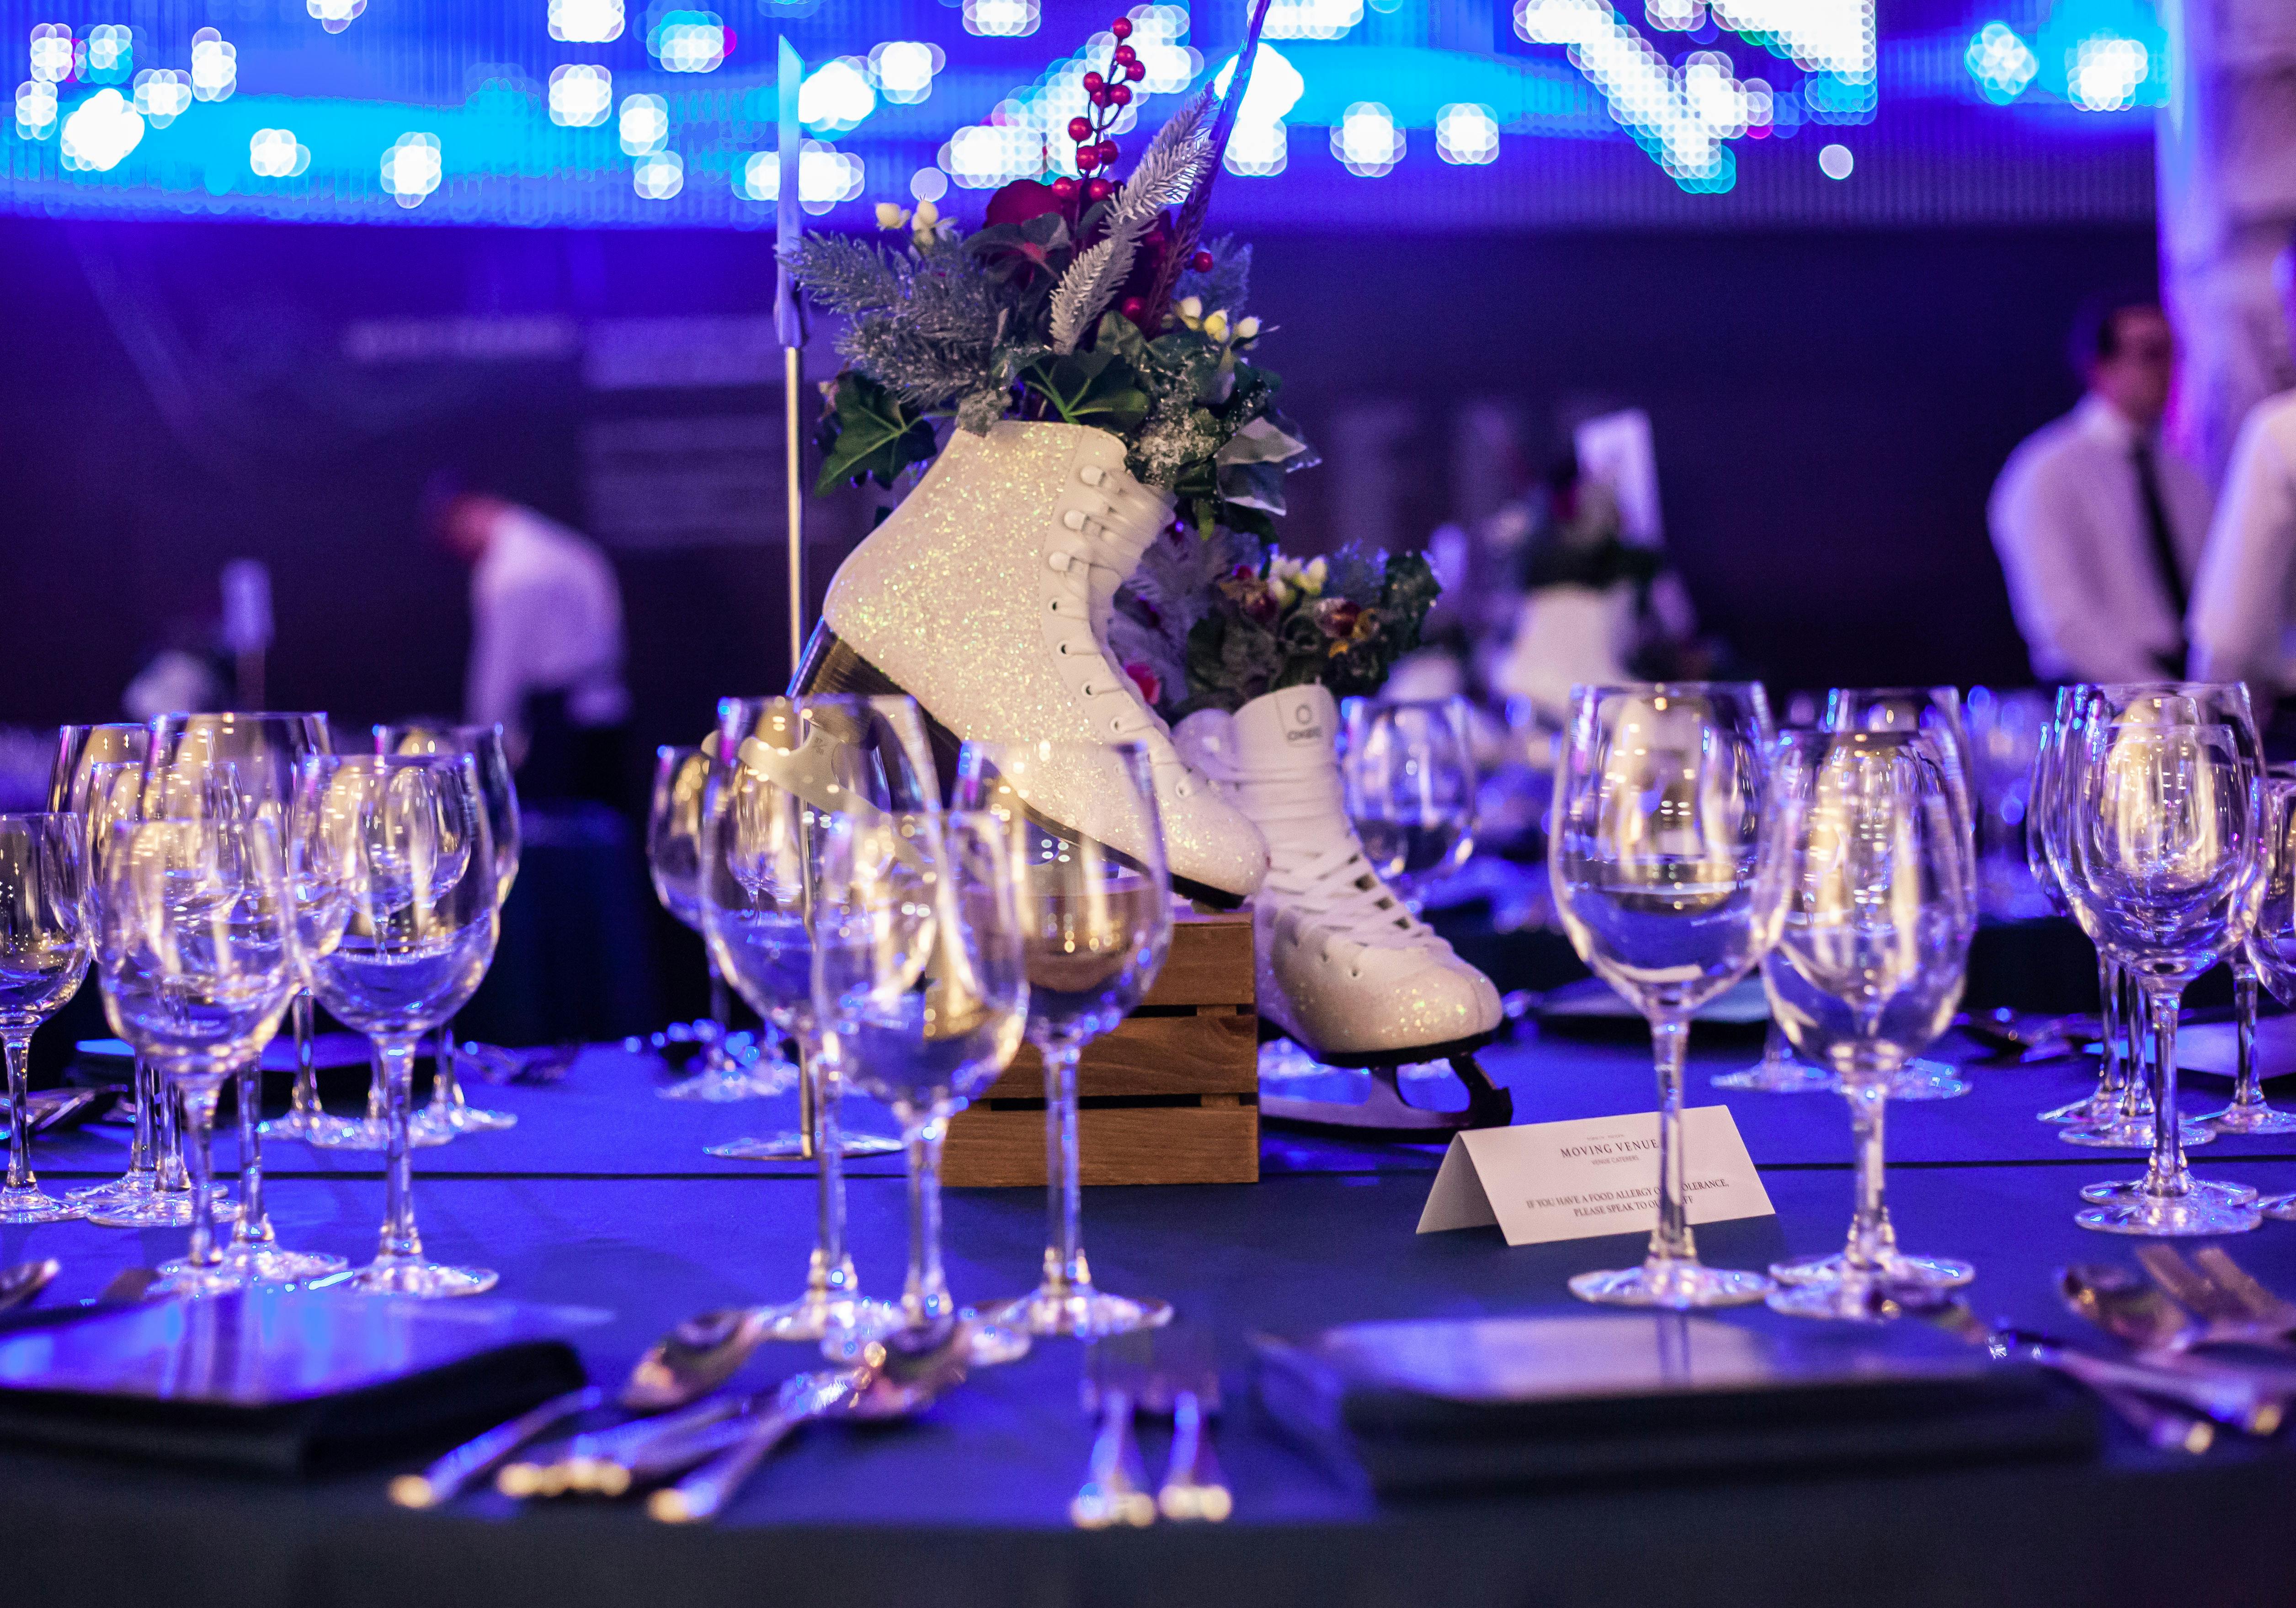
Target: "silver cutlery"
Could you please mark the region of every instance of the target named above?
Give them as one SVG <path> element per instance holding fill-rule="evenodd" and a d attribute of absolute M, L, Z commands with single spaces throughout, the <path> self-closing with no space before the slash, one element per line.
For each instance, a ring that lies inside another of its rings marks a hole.
<path fill-rule="evenodd" d="M 2143 1354 L 2173 1355 L 2210 1344 L 2238 1343 L 2296 1352 L 2296 1341 L 2262 1332 L 2253 1321 L 2227 1322 L 2200 1317 L 2161 1288 L 2112 1265 L 2088 1265 L 2061 1268 L 2058 1276 L 2060 1292 L 2070 1309 Z"/>
<path fill-rule="evenodd" d="M 1137 1331 L 1094 1340 L 1086 1350 L 1082 1388 L 1084 1411 L 1100 1417 L 1086 1480 L 1070 1503 L 1070 1518 L 1078 1528 L 1140 1527 L 1153 1523 L 1158 1509 L 1156 1498 L 1150 1493 L 1135 1433 L 1135 1416 L 1149 1384 L 1153 1364 L 1150 1331 Z"/>
<path fill-rule="evenodd" d="M 109 1281 L 95 1299 L 95 1305 L 134 1304 L 145 1300 L 151 1287 L 162 1276 L 157 1269 L 138 1267 L 124 1269 Z"/>
<path fill-rule="evenodd" d="M 1188 1325 L 1148 1332 L 1156 1363 L 1142 1407 L 1152 1412 L 1169 1412 L 1173 1421 L 1173 1437 L 1164 1479 L 1157 1493 L 1157 1509 L 1167 1520 L 1224 1522 L 1233 1512 L 1233 1498 L 1218 1460 L 1208 1421 L 1220 1408 L 1220 1383 L 1210 1333 Z"/>
<path fill-rule="evenodd" d="M 0 1269 L 0 1313 L 27 1305 L 36 1298 L 61 1271 L 61 1263 L 53 1258 L 41 1260 L 23 1262 Z"/>
<path fill-rule="evenodd" d="M 2208 1261 L 2198 1268 L 2170 1245 L 2155 1243 L 2138 1246 L 2136 1258 L 2167 1295 L 2191 1310 L 2206 1326 L 2210 1339 L 2218 1342 L 2285 1348 L 2291 1331 L 2284 1303 L 2258 1284 L 2213 1246 L 2200 1253 Z"/>
<path fill-rule="evenodd" d="M 421 1473 L 398 1476 L 390 1481 L 387 1493 L 391 1503 L 412 1509 L 434 1506 L 454 1499 L 472 1481 L 486 1474 L 530 1440 L 566 1418 L 597 1408 L 606 1399 L 600 1387 L 587 1386 L 557 1396 L 447 1452 Z"/>
<path fill-rule="evenodd" d="M 678 1483 L 655 1491 L 647 1502 L 648 1514 L 663 1522 L 705 1522 L 724 1510 L 765 1457 L 800 1423 L 828 1418 L 884 1421 L 916 1415 L 964 1379 L 972 1338 L 969 1323 L 946 1321 L 921 1336 L 904 1330 L 867 1346 L 862 1363 L 850 1369 L 800 1374 L 783 1385 L 772 1408 L 750 1419 L 735 1440 Z"/>

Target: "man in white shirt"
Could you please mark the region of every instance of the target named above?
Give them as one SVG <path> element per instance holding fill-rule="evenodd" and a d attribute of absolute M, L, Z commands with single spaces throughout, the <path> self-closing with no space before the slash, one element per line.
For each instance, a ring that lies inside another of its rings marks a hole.
<path fill-rule="evenodd" d="M 2036 677 L 2044 681 L 2120 682 L 2182 676 L 2185 658 L 2183 623 L 2190 582 L 2207 536 L 2212 499 L 2199 472 L 2160 441 L 2158 430 L 2176 372 L 2176 340 L 2162 311 L 2148 300 L 2127 298 L 2097 304 L 2075 329 L 2074 357 L 2089 390 L 2074 411 L 2038 431 L 2013 452 L 1996 483 L 1988 508 L 1991 532 Z"/>
<path fill-rule="evenodd" d="M 2207 551 L 2196 580 L 2190 615 L 2195 676 L 2212 680 L 2246 680 L 2263 700 L 2296 688 L 2296 600 L 2291 597 L 2296 587 L 2296 389 L 2268 397 L 2251 409 L 2237 438 Z M 2292 238 L 2276 265 L 2287 328 L 2296 338 L 2296 238 Z"/>
<path fill-rule="evenodd" d="M 623 645 L 620 594 L 611 564 L 595 544 L 528 507 L 453 484 L 435 484 L 425 498 L 425 515 L 441 546 L 472 567 L 471 598 L 473 636 L 466 683 L 465 718 L 472 724 L 501 723 L 523 788 L 538 796 L 587 797 L 612 800 L 619 791 L 613 757 L 630 702 L 621 677 Z"/>

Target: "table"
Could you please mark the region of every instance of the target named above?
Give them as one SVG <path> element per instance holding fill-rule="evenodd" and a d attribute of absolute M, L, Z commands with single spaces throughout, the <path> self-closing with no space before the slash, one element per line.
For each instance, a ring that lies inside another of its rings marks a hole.
<path fill-rule="evenodd" d="M 379 1474 L 291 1487 L 17 1452 L 0 1456 L 0 1519 L 12 1602 L 253 1608 L 347 1604 L 675 1603 L 678 1608 L 783 1601 L 1016 1604 L 2267 1604 L 2296 1602 L 2296 1447 L 2250 1442 L 2176 1461 L 2117 1435 L 2101 1464 L 1549 1492 L 1375 1509 L 1271 1431 L 1244 1400 L 1244 1335 L 1372 1317 L 1571 1310 L 1568 1276 L 1640 1255 L 1639 1237 L 1510 1250 L 1492 1229 L 1417 1237 L 1412 1229 L 1441 1152 L 1269 1134 L 1259 1185 L 1087 1191 L 1086 1241 L 1106 1288 L 1165 1296 L 1219 1333 L 1232 1406 L 1218 1432 L 1238 1509 L 1230 1524 L 1083 1535 L 1064 1522 L 1092 1434 L 1077 1405 L 1078 1346 L 1046 1341 L 1019 1365 L 983 1372 L 922 1423 L 886 1431 L 816 1430 L 783 1448 L 715 1530 L 670 1530 L 627 1508 L 567 1504 L 519 1512 L 490 1493 L 436 1514 L 390 1509 Z M 644 1057 L 594 1049 L 559 1087 L 486 1088 L 483 1102 L 518 1112 L 518 1128 L 417 1153 L 417 1212 L 432 1253 L 500 1268 L 503 1295 L 602 1309 L 577 1339 L 595 1376 L 613 1380 L 672 1321 L 715 1305 L 793 1293 L 810 1238 L 812 1181 L 798 1168 L 715 1161 L 702 1144 L 790 1122 L 786 1101 L 712 1107 L 653 1098 L 661 1073 Z M 2031 1069 L 1977 1067 L 1970 1096 L 1891 1108 L 1892 1204 L 1906 1247 L 1973 1259 L 1979 1309 L 2066 1333 L 2079 1327 L 2048 1294 L 2049 1270 L 2069 1260 L 2128 1260 L 2131 1245 L 2073 1226 L 2076 1186 L 2131 1168 L 2133 1157 L 2074 1151 L 2031 1119 L 2085 1086 L 2070 1062 Z M 1778 1216 L 1699 1230 L 1708 1260 L 1739 1267 L 1838 1246 L 1849 1209 L 1848 1120 L 1831 1097 L 1728 1095 Z M 1649 1108 L 1649 1059 L 1638 1043 L 1533 1037 L 1488 1056 L 1525 1121 Z M 270 1202 L 283 1240 L 365 1259 L 382 1206 L 378 1158 L 273 1148 Z M 1034 1277 L 1044 1224 L 1038 1191 L 968 1191 L 947 1201 L 949 1278 L 964 1299 L 1015 1293 Z M 174 1255 L 182 1235 L 62 1225 L 0 1231 L 0 1261 L 53 1254 L 66 1264 L 49 1301 L 89 1296 L 119 1268 Z M 901 1270 L 904 1193 L 894 1165 L 854 1165 L 851 1233 L 865 1284 L 890 1293 Z M 2296 1144 L 2228 1138 L 2194 1154 L 2204 1171 L 2296 1188 Z M 40 1143 L 45 1181 L 103 1177 L 122 1160 L 119 1130 L 89 1129 Z M 2269 1224 L 2234 1248 L 2257 1275 L 2296 1293 L 2296 1225 Z M 1704 1077 L 1751 1058 L 1743 1038 L 1693 1046 L 1693 1103 L 1710 1098 Z M 748 1376 L 759 1383 L 815 1362 L 802 1347 L 761 1353 Z M 1758 1308 L 1732 1321 L 1787 1325 Z"/>

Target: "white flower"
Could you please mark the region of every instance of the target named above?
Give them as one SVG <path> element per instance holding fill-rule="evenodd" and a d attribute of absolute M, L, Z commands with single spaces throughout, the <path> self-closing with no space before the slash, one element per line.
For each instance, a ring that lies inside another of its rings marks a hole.
<path fill-rule="evenodd" d="M 1229 325 L 1227 315 L 1225 310 L 1217 310 L 1203 318 L 1201 327 L 1202 332 L 1212 340 L 1225 343 L 1228 338 Z"/>
<path fill-rule="evenodd" d="M 911 212 L 891 202 L 881 202 L 874 208 L 878 228 L 885 230 L 899 229 L 911 221 Z"/>
<path fill-rule="evenodd" d="M 1234 328 L 1234 333 L 1238 343 L 1249 342 L 1256 339 L 1260 332 L 1261 325 L 1260 320 L 1255 316 L 1248 316 L 1236 322 Z"/>

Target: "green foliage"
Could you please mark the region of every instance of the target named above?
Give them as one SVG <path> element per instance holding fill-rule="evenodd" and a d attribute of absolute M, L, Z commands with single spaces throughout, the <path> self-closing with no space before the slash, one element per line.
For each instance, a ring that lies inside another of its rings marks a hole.
<path fill-rule="evenodd" d="M 911 464 L 931 459 L 939 449 L 932 425 L 913 404 L 862 373 L 849 372 L 835 381 L 816 438 L 824 459 L 814 488 L 816 496 L 848 480 L 857 485 L 870 478 L 890 489 L 896 477 Z"/>

